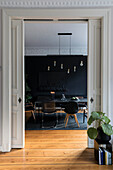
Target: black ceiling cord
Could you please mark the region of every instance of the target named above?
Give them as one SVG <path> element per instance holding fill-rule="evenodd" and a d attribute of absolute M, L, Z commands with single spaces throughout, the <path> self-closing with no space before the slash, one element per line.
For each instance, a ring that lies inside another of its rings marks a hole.
<path fill-rule="evenodd" d="M 70 37 L 70 46 L 69 50 L 70 52 L 69 52 L 71 56 L 71 40 L 72 33 L 68 33 L 64 32 L 65 33 L 58 33 L 59 37 L 59 56 L 60 54 L 60 36 L 69 35 Z"/>

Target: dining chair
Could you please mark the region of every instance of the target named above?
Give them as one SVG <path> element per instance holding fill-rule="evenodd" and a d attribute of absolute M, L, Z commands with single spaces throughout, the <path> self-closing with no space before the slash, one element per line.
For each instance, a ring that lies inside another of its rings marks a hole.
<path fill-rule="evenodd" d="M 83 114 L 83 123 L 85 123 L 85 118 L 87 118 L 87 107 L 86 103 L 79 103 L 79 108 L 81 112 L 82 110 Z"/>
<path fill-rule="evenodd" d="M 56 125 L 58 122 L 58 114 L 56 113 L 56 109 L 55 102 L 53 101 L 48 101 L 43 103 L 42 114 L 42 128 L 46 128 L 50 128 L 51 126 L 47 127 L 48 126 L 45 127 L 44 124 L 44 114 L 48 115 L 52 114 L 56 114 L 56 122 L 54 126 L 52 126 L 52 127 L 56 127 Z"/>
<path fill-rule="evenodd" d="M 33 103 L 29 103 L 25 105 L 25 122 L 27 122 L 32 115 L 35 122 L 36 121 L 35 114 L 34 115 L 34 110 Z"/>
<path fill-rule="evenodd" d="M 75 122 L 77 123 L 78 127 L 80 127 L 76 114 L 78 111 L 78 106 L 77 102 L 68 102 L 65 107 L 66 116 L 64 121 L 66 122 L 65 125 L 65 129 L 66 127 L 70 116 L 74 116 Z"/>

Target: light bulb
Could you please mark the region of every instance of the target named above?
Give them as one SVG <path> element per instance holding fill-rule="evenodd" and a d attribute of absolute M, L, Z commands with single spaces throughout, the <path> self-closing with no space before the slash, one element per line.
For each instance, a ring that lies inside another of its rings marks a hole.
<path fill-rule="evenodd" d="M 68 69 L 67 71 L 68 75 L 70 73 L 70 69 Z"/>
<path fill-rule="evenodd" d="M 56 61 L 54 61 L 54 66 L 56 66 Z"/>
<path fill-rule="evenodd" d="M 74 66 L 74 72 L 76 72 L 76 66 Z"/>
<path fill-rule="evenodd" d="M 80 66 L 83 66 L 83 61 L 81 61 L 80 64 Z"/>
<path fill-rule="evenodd" d="M 48 66 L 48 71 L 50 71 L 50 66 Z"/>
<path fill-rule="evenodd" d="M 63 64 L 61 64 L 61 69 L 63 69 Z"/>

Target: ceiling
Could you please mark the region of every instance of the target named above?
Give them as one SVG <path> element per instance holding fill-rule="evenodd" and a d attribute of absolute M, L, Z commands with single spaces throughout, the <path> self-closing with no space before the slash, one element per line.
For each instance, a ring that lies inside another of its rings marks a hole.
<path fill-rule="evenodd" d="M 79 47 L 83 47 L 87 48 L 87 41 L 88 37 L 87 30 L 88 25 L 87 22 L 79 23 L 52 23 L 48 22 L 44 23 L 25 22 L 25 46 L 26 48 L 30 47 L 47 48 L 59 48 L 59 38 L 58 33 L 72 33 L 71 40 L 71 47 L 74 48 Z M 70 47 L 70 36 L 64 35 L 65 36 L 60 36 L 60 47 L 66 47 L 66 48 Z"/>

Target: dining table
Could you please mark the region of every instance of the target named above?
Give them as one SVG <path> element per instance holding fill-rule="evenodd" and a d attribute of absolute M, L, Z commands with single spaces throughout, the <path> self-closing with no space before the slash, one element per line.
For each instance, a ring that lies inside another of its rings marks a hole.
<path fill-rule="evenodd" d="M 56 114 L 64 112 L 63 113 L 65 112 L 65 107 L 68 102 L 77 102 L 78 104 L 78 111 L 83 111 L 83 124 L 85 121 L 85 117 L 87 117 L 87 98 L 82 98 L 75 100 L 76 99 L 67 98 L 63 99 L 57 99 L 51 100 L 55 102 L 56 108 Z M 48 100 L 39 100 L 35 101 L 35 112 L 39 113 L 43 113 L 43 103 L 48 102 Z"/>

